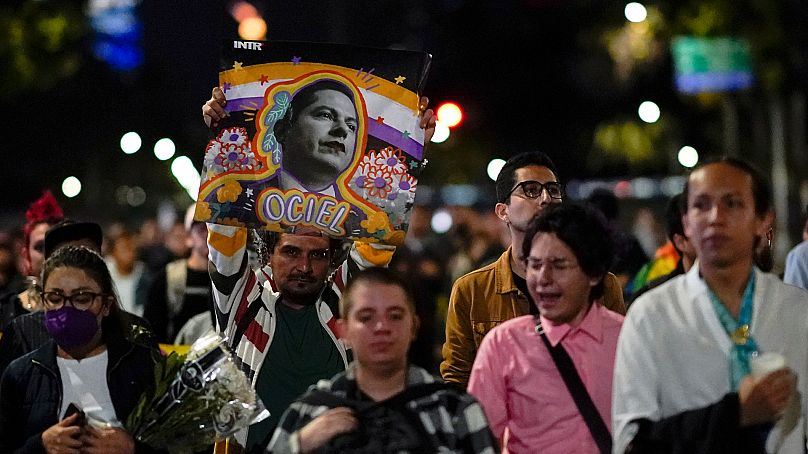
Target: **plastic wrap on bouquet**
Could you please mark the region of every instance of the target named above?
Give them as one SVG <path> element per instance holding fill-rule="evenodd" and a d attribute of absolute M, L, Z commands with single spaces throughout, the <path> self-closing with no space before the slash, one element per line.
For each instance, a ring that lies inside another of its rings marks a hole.
<path fill-rule="evenodd" d="M 137 440 L 159 449 L 165 449 L 171 452 L 190 452 L 202 449 L 225 437 L 267 417 L 268 413 L 258 398 L 247 377 L 235 364 L 223 338 L 216 333 L 209 333 L 195 342 L 186 357 L 173 353 L 155 366 L 156 386 L 152 392 L 144 394 L 127 421 L 126 428 Z"/>

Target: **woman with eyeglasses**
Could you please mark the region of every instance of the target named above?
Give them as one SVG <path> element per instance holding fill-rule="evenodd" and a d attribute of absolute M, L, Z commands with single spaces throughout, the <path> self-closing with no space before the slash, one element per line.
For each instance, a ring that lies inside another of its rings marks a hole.
<path fill-rule="evenodd" d="M 42 270 L 42 297 L 45 313 L 45 326 L 52 338 L 46 345 L 12 362 L 0 380 L 0 452 L 65 454 L 94 453 L 125 454 L 151 451 L 138 443 L 121 427 L 145 390 L 153 385 L 155 359 L 158 352 L 147 346 L 134 343 L 125 337 L 126 331 L 109 272 L 103 259 L 95 252 L 83 246 L 66 246 L 56 251 L 45 263 Z"/>

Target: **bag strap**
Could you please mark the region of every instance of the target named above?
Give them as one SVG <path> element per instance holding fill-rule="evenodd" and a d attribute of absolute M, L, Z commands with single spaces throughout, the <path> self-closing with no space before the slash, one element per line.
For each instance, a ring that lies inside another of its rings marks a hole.
<path fill-rule="evenodd" d="M 543 329 L 540 319 L 536 316 L 536 330 L 549 351 L 572 397 L 579 412 L 583 418 L 601 453 L 607 454 L 612 452 L 612 437 L 602 417 L 596 408 L 579 375 L 572 360 L 569 355 L 560 343 L 553 348 Z"/>

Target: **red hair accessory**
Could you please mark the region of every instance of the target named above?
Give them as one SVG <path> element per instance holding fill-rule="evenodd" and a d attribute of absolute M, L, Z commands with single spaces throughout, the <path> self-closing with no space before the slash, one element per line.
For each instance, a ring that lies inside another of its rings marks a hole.
<path fill-rule="evenodd" d="M 24 240 L 26 247 L 29 245 L 31 231 L 39 224 L 45 222 L 49 224 L 54 224 L 60 221 L 64 218 L 63 212 L 57 201 L 50 190 L 46 190 L 41 197 L 32 203 L 26 212 L 26 223 L 23 228 L 24 236 Z"/>

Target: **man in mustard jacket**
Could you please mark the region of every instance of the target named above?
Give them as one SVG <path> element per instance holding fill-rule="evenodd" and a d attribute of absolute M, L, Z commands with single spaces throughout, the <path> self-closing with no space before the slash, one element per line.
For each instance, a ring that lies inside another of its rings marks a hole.
<path fill-rule="evenodd" d="M 530 300 L 525 279 L 526 271 L 524 261 L 509 247 L 496 262 L 462 276 L 455 282 L 451 293 L 446 324 L 446 340 L 442 348 L 443 360 L 440 367 L 441 375 L 445 381 L 466 388 L 473 362 L 483 338 L 493 327 L 518 316 L 537 313 L 536 307 Z M 503 167 L 496 181 L 497 203 L 494 209 L 497 215 L 508 227 L 512 244 L 522 245 L 528 222 L 543 209 L 553 203 L 561 203 L 563 196 L 563 188 L 557 177 L 554 165 L 548 156 L 540 152 L 525 152 L 510 158 Z M 625 310 L 621 289 L 614 275 L 610 273 L 605 278 L 604 295 L 598 302 L 613 311 L 624 314 Z"/>

